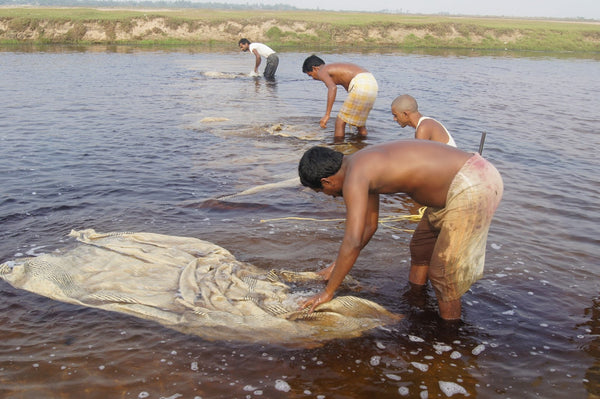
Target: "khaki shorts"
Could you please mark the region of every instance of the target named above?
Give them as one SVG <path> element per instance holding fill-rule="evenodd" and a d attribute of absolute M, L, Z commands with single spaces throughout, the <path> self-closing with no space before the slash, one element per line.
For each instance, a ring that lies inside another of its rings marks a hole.
<path fill-rule="evenodd" d="M 341 108 L 338 115 L 342 120 L 351 125 L 361 127 L 365 126 L 367 118 L 373 106 L 377 96 L 378 90 L 378 84 L 374 77 L 371 73 L 359 73 L 351 81 L 348 90 L 348 95 Z"/>
<path fill-rule="evenodd" d="M 452 182 L 447 195 L 446 206 L 442 208 L 427 208 L 410 242 L 412 266 L 429 266 L 428 276 L 439 300 L 445 302 L 459 299 L 470 287 L 475 282 L 483 276 L 483 272 L 488 231 L 494 214 L 503 194 L 503 184 L 501 176 L 494 166 L 476 153 L 461 168 Z"/>

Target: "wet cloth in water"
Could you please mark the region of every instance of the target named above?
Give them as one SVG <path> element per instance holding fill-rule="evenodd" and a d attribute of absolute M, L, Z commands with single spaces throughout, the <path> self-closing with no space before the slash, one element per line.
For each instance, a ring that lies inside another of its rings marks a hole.
<path fill-rule="evenodd" d="M 72 249 L 8 262 L 0 265 L 0 277 L 16 287 L 64 302 L 124 313 L 155 321 L 179 331 L 209 339 L 225 339 L 238 341 L 284 343 L 312 345 L 329 339 L 355 337 L 370 329 L 398 321 L 401 317 L 391 313 L 376 303 L 353 296 L 342 296 L 322 305 L 310 316 L 306 310 L 298 310 L 298 303 L 308 295 L 306 286 L 301 285 L 305 294 L 295 293 L 291 282 L 320 279 L 314 272 L 297 273 L 289 271 L 265 271 L 247 263 L 238 261 L 229 251 L 212 243 L 194 238 L 145 233 L 97 233 L 92 229 L 70 232 L 80 242 Z"/>
<path fill-rule="evenodd" d="M 365 72 L 357 74 L 351 81 L 348 88 L 348 96 L 344 102 L 338 114 L 342 120 L 351 125 L 361 127 L 366 125 L 366 121 L 376 99 L 378 91 L 378 85 L 373 75 Z"/>
<path fill-rule="evenodd" d="M 429 265 L 429 278 L 438 298 L 445 302 L 458 299 L 469 289 L 472 284 L 483 276 L 487 238 L 490 225 L 494 214 L 503 194 L 503 183 L 500 175 L 494 166 L 476 153 L 464 164 L 451 183 L 444 208 L 427 208 L 411 240 L 411 256 L 413 265 Z"/>

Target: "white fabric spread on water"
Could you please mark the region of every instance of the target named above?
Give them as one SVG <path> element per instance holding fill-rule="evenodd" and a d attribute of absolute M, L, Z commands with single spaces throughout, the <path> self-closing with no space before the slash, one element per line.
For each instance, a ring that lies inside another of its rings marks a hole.
<path fill-rule="evenodd" d="M 97 233 L 92 229 L 70 232 L 81 244 L 67 251 L 16 260 L 0 265 L 0 277 L 16 287 L 64 302 L 124 313 L 155 321 L 181 332 L 197 335 L 206 339 L 299 344 L 309 345 L 330 339 L 355 337 L 370 329 L 397 322 L 402 316 L 391 313 L 376 303 L 353 296 L 342 296 L 320 306 L 309 316 L 306 310 L 297 310 L 303 295 L 294 292 L 288 283 L 320 279 L 314 272 L 264 271 L 248 263 L 238 261 L 229 251 L 212 243 L 194 238 L 145 233 Z"/>

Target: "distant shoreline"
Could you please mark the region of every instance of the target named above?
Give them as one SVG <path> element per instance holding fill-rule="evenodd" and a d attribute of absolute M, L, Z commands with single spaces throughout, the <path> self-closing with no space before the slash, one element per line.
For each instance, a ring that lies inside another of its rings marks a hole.
<path fill-rule="evenodd" d="M 34 7 L 15 7 L 1 6 L 0 11 L 0 43 L 73 44 L 148 44 L 168 45 L 175 44 L 214 45 L 236 42 L 243 37 L 281 47 L 325 46 L 361 48 L 381 47 L 403 49 L 427 48 L 503 50 L 600 52 L 600 21 L 450 16 L 321 11 L 264 11 L 201 9 L 96 8 Z"/>

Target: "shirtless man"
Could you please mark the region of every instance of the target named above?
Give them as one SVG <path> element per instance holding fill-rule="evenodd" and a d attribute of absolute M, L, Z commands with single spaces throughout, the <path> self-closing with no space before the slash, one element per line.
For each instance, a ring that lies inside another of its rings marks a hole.
<path fill-rule="evenodd" d="M 322 81 L 327 86 L 327 102 L 325 115 L 320 119 L 320 126 L 325 129 L 329 119 L 337 93 L 337 85 L 344 87 L 348 93 L 348 97 L 344 102 L 336 118 L 334 136 L 335 141 L 343 141 L 345 134 L 346 123 L 357 127 L 359 135 L 367 137 L 366 121 L 377 97 L 378 85 L 373 75 L 363 68 L 357 65 L 349 63 L 335 63 L 327 64 L 315 54 L 304 60 L 302 71 L 314 79 Z"/>
<path fill-rule="evenodd" d="M 405 193 L 418 203 L 428 207 L 414 233 L 410 243 L 411 259 L 409 282 L 414 286 L 423 287 L 429 279 L 435 291 L 441 317 L 447 321 L 461 318 L 461 297 L 475 281 L 482 277 L 487 236 L 492 218 L 503 193 L 502 179 L 495 167 L 478 154 L 468 153 L 437 142 L 421 140 L 404 140 L 367 147 L 349 156 L 325 147 L 314 147 L 305 152 L 299 164 L 299 176 L 303 185 L 332 196 L 343 196 L 346 207 L 346 221 L 344 237 L 335 262 L 319 272 L 328 282 L 324 291 L 306 300 L 301 306 L 312 311 L 319 305 L 332 299 L 335 292 L 378 227 L 379 194 Z"/>
<path fill-rule="evenodd" d="M 395 121 L 403 128 L 408 125 L 416 129 L 415 134 L 415 139 L 421 139 L 437 141 L 456 147 L 455 141 L 445 127 L 435 119 L 423 116 L 418 110 L 418 105 L 416 101 L 412 96 L 406 94 L 398 97 L 392 102 L 391 110 Z"/>

